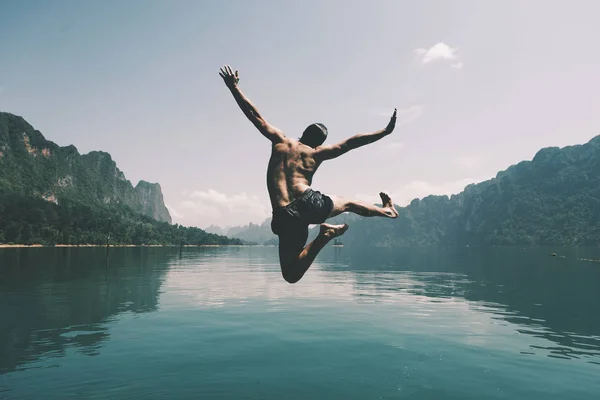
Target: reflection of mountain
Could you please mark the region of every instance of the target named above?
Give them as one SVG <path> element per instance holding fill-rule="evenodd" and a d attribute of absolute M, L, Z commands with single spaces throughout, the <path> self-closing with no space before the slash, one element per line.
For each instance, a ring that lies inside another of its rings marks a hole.
<path fill-rule="evenodd" d="M 46 356 L 64 356 L 68 347 L 73 347 L 85 354 L 94 355 L 111 334 L 105 323 L 124 312 L 142 313 L 157 310 L 159 290 L 164 278 L 169 259 L 178 254 L 172 250 L 135 248 L 111 250 L 109 265 L 106 269 L 106 254 L 104 249 L 52 248 L 36 249 L 0 249 L 0 333 L 0 373 L 12 371 Z"/>
<path fill-rule="evenodd" d="M 398 309 L 391 314 L 409 319 L 411 324 L 448 324 L 454 336 L 462 334 L 470 335 L 469 340 L 479 340 L 478 333 L 493 345 L 503 341 L 495 341 L 494 334 L 509 335 L 525 334 L 529 338 L 512 341 L 521 350 L 557 357 L 579 357 L 591 362 L 600 361 L 600 298 L 595 287 L 600 279 L 600 270 L 594 263 L 580 262 L 576 258 L 598 258 L 599 249 L 493 248 L 463 248 L 450 251 L 430 248 L 420 248 L 401 250 L 385 248 L 357 248 L 348 245 L 342 249 L 334 248 L 325 249 L 300 283 L 294 286 L 282 283 L 276 248 L 214 249 L 209 262 L 211 268 L 180 269 L 168 275 L 168 286 L 188 295 L 197 306 L 212 308 L 255 301 L 267 301 L 266 307 L 284 307 L 287 302 L 300 299 L 304 302 L 316 301 L 319 305 L 330 303 L 380 303 L 382 308 L 391 306 Z M 551 252 L 557 252 L 566 258 L 550 257 Z M 424 316 L 419 322 L 414 319 L 416 314 Z M 382 326 L 398 322 L 390 320 Z M 431 316 L 432 309 L 437 315 Z"/>
<path fill-rule="evenodd" d="M 600 298 L 597 294 L 597 285 L 600 280 L 600 269 L 594 264 L 576 260 L 580 258 L 596 258 L 600 252 L 598 249 L 566 249 L 558 252 L 566 258 L 550 257 L 551 252 L 558 249 L 533 248 L 524 250 L 520 248 L 467 248 L 451 251 L 432 249 L 415 249 L 399 252 L 379 248 L 375 249 L 355 251 L 349 256 L 347 269 L 356 271 L 357 284 L 365 289 L 362 277 L 371 276 L 362 272 L 411 271 L 411 278 L 423 283 L 409 289 L 391 284 L 378 285 L 382 282 L 370 280 L 370 290 L 381 293 L 397 290 L 408 290 L 411 294 L 436 298 L 464 298 L 485 312 L 495 314 L 497 318 L 520 326 L 518 332 L 543 338 L 556 343 L 559 347 L 549 348 L 551 355 L 561 357 L 600 356 Z M 422 272 L 437 272 L 430 275 Z"/>

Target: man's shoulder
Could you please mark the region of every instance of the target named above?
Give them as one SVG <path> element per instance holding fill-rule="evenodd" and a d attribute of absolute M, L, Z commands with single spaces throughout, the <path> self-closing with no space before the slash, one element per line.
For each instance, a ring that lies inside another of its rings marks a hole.
<path fill-rule="evenodd" d="M 285 147 L 287 148 L 296 146 L 296 145 L 300 143 L 295 139 L 287 137 L 283 137 L 281 140 L 273 142 L 273 147 Z"/>

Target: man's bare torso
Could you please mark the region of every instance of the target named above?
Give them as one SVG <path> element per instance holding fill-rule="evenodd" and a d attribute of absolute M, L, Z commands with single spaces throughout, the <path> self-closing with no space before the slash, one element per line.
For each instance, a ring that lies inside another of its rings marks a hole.
<path fill-rule="evenodd" d="M 283 141 L 272 146 L 272 151 L 267 170 L 267 185 L 271 203 L 273 208 L 283 207 L 294 201 L 294 199 L 310 187 L 313 176 L 320 164 L 314 157 L 316 150 L 309 146 L 305 145 L 294 139 L 287 138 Z"/>

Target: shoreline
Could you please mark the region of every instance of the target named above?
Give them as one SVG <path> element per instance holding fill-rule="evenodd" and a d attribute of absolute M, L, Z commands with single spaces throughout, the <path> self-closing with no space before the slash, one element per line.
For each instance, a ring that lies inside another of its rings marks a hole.
<path fill-rule="evenodd" d="M 214 244 L 192 245 L 185 245 L 181 246 L 177 245 L 140 245 L 118 244 L 110 244 L 110 248 L 123 248 L 130 247 L 128 248 L 149 247 L 168 247 L 172 248 L 187 247 L 270 247 L 265 245 L 224 245 Z M 71 248 L 91 248 L 93 247 L 104 248 L 108 247 L 104 244 L 102 245 L 86 244 L 75 245 L 71 244 L 61 244 L 51 245 L 33 244 L 29 245 L 23 244 L 0 244 L 0 248 L 50 248 L 54 247 Z"/>

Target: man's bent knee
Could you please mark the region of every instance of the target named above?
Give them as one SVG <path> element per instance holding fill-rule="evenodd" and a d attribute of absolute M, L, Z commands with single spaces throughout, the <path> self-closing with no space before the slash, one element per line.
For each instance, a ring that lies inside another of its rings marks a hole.
<path fill-rule="evenodd" d="M 291 284 L 297 283 L 302 277 L 302 274 L 299 274 L 296 270 L 296 269 L 295 265 L 286 264 L 282 264 L 281 269 L 282 275 L 285 281 Z"/>
<path fill-rule="evenodd" d="M 282 274 L 285 281 L 291 284 L 294 284 L 298 282 L 302 277 L 303 276 L 299 274 L 294 272 L 288 271 L 286 271 L 282 269 Z"/>
<path fill-rule="evenodd" d="M 296 274 L 283 274 L 283 277 L 286 282 L 290 284 L 294 284 L 300 281 L 301 277 Z"/>

